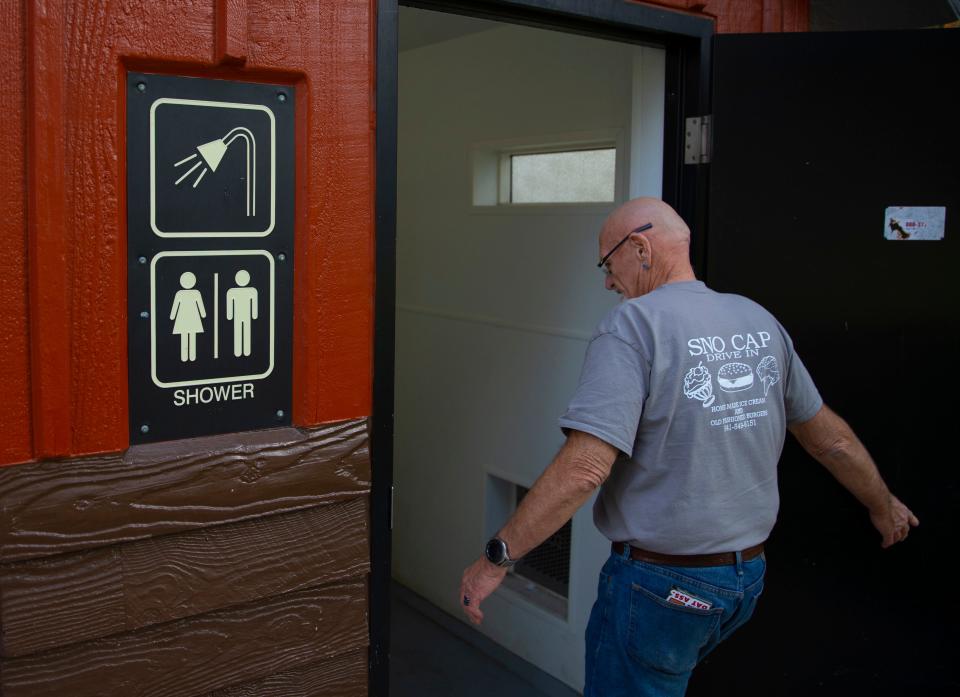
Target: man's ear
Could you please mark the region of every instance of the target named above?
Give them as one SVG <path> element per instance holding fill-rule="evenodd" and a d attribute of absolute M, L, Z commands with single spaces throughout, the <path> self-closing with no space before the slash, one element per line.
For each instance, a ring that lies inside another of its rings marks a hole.
<path fill-rule="evenodd" d="M 631 237 L 631 242 L 635 247 L 636 252 L 641 258 L 642 263 L 648 267 L 652 260 L 652 247 L 649 239 L 644 233 L 634 233 Z"/>

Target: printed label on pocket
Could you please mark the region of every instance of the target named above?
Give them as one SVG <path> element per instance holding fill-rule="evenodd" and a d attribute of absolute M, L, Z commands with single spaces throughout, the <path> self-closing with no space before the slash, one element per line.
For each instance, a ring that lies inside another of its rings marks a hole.
<path fill-rule="evenodd" d="M 706 611 L 712 607 L 712 603 L 705 601 L 677 588 L 673 588 L 666 599 L 669 603 Z"/>

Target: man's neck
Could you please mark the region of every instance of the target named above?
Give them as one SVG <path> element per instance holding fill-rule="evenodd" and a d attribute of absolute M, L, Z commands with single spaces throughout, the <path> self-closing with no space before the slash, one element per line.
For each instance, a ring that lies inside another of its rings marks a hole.
<path fill-rule="evenodd" d="M 670 268 L 658 278 L 648 292 L 669 284 L 697 280 L 692 268 L 688 263 L 677 267 Z"/>
<path fill-rule="evenodd" d="M 664 285 L 672 283 L 692 281 L 696 281 L 697 279 L 692 269 L 689 267 L 683 270 L 679 270 L 674 273 L 670 274 L 664 282 Z"/>

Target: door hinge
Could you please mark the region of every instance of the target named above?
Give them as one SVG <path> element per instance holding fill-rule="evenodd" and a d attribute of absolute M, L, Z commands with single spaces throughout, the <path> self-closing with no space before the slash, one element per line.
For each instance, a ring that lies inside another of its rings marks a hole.
<path fill-rule="evenodd" d="M 690 117 L 686 119 L 685 156 L 684 164 L 701 164 L 710 162 L 712 141 L 711 116 L 705 115 L 700 117 Z"/>
<path fill-rule="evenodd" d="M 390 502 L 389 525 L 389 529 L 392 531 L 394 528 L 394 522 L 395 500 L 395 486 L 391 486 L 390 493 Z"/>

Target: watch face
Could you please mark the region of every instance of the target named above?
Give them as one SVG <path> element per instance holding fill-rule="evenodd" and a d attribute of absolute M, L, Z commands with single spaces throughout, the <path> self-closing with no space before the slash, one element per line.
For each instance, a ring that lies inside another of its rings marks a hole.
<path fill-rule="evenodd" d="M 506 557 L 505 543 L 501 540 L 494 538 L 487 543 L 485 552 L 487 559 L 493 563 L 498 565 L 502 563 Z"/>

